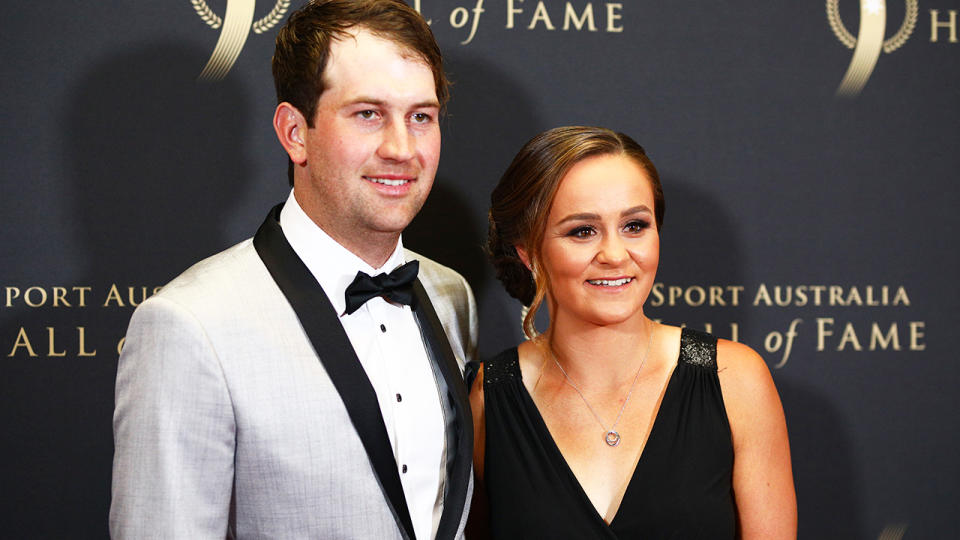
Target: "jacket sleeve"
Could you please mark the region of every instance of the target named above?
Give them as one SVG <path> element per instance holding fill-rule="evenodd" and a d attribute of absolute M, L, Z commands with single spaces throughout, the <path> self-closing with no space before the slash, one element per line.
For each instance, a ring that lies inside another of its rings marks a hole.
<path fill-rule="evenodd" d="M 460 320 L 458 321 L 463 337 L 464 361 L 467 363 L 478 361 L 477 355 L 478 339 L 478 316 L 476 302 L 471 288 L 467 281 L 461 275 L 457 274 L 462 290 L 460 297 L 460 305 L 457 310 L 461 315 Z"/>
<path fill-rule="evenodd" d="M 219 359 L 200 322 L 188 310 L 162 297 L 153 297 L 142 304 L 133 315 L 119 361 L 115 394 L 112 494 L 109 522 L 111 538 L 224 538 L 227 534 L 234 474 L 235 422 L 229 392 Z"/>

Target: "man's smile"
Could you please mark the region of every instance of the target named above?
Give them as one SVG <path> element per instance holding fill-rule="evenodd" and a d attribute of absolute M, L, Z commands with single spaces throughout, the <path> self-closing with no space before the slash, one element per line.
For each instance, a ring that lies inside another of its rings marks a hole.
<path fill-rule="evenodd" d="M 408 183 L 412 181 L 412 179 L 404 178 L 395 179 L 383 177 L 364 176 L 365 179 L 374 183 L 380 184 L 388 186 L 400 186 Z"/>

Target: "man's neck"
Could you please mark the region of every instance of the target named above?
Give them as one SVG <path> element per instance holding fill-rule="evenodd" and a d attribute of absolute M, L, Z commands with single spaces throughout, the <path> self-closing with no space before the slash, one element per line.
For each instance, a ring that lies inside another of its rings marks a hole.
<path fill-rule="evenodd" d="M 326 219 L 321 205 L 310 204 L 312 201 L 304 200 L 298 191 L 294 189 L 294 198 L 305 215 L 326 234 L 343 247 L 358 257 L 373 268 L 378 269 L 387 262 L 396 249 L 401 235 L 400 231 L 390 231 L 384 232 L 367 230 L 343 224 L 336 220 Z"/>
<path fill-rule="evenodd" d="M 354 234 L 348 236 L 338 235 L 336 231 L 332 231 L 317 222 L 321 229 L 338 243 L 373 268 L 378 269 L 386 263 L 397 248 L 400 233 L 369 233 L 360 235 Z"/>

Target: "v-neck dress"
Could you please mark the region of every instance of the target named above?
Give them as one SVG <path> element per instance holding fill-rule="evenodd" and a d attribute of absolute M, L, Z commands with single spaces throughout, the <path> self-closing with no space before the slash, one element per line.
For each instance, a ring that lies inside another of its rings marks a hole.
<path fill-rule="evenodd" d="M 522 381 L 516 347 L 484 362 L 485 441 L 484 480 L 489 501 L 491 534 L 496 539 L 685 539 L 734 539 L 736 518 L 732 490 L 733 447 L 716 368 L 716 337 L 683 328 L 679 358 L 671 376 L 644 449 L 613 520 L 608 525 L 594 507 L 565 460 Z M 597 437 L 603 436 L 598 424 Z"/>

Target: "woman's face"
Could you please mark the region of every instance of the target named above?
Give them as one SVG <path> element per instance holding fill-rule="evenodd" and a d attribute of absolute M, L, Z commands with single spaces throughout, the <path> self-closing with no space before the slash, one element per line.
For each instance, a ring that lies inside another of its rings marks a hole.
<path fill-rule="evenodd" d="M 548 216 L 542 248 L 542 266 L 549 279 L 552 311 L 551 320 L 557 322 L 566 317 L 598 325 L 615 324 L 643 314 L 643 305 L 652 287 L 659 260 L 659 237 L 654 214 L 654 196 L 648 176 L 635 161 L 623 155 L 602 155 L 588 158 L 574 165 L 562 179 Z"/>

